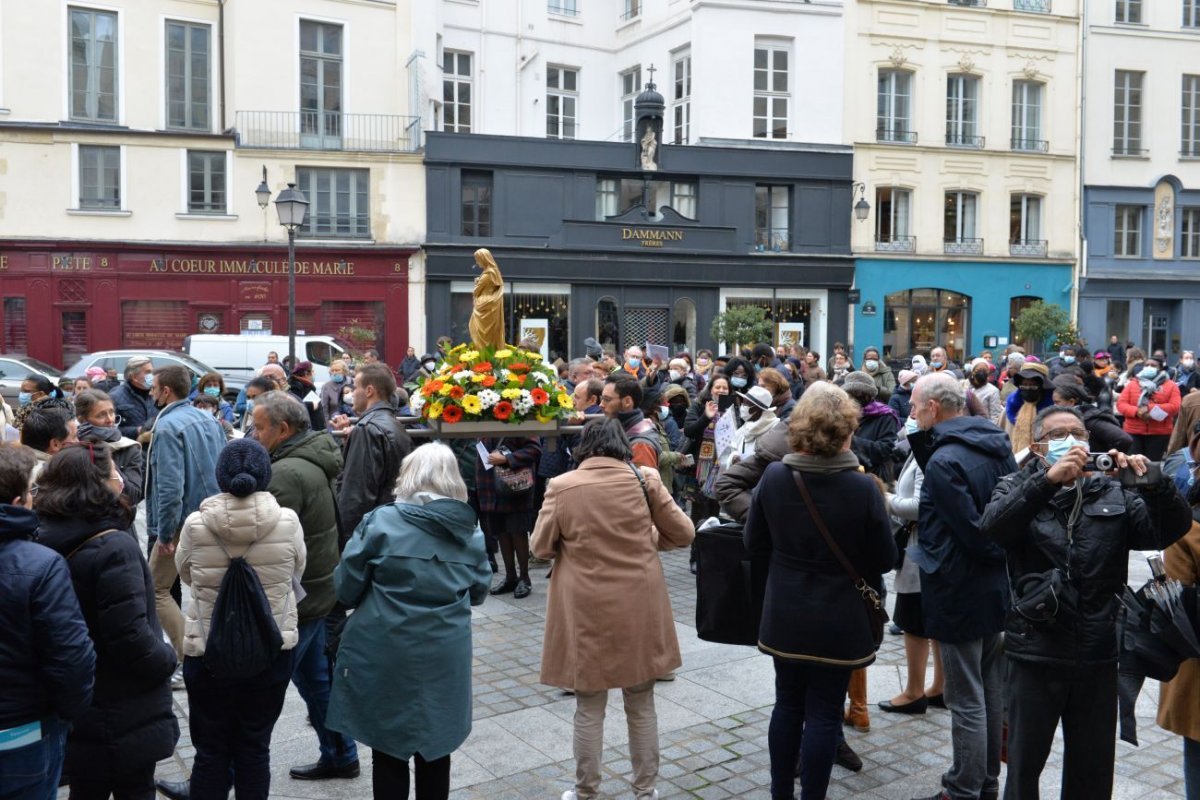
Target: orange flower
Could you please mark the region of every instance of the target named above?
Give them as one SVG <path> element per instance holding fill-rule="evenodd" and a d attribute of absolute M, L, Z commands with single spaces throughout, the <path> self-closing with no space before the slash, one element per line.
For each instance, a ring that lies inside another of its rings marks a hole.
<path fill-rule="evenodd" d="M 454 405 L 446 405 L 442 413 L 442 420 L 449 424 L 457 423 L 463 418 L 463 410 L 460 406 Z"/>
<path fill-rule="evenodd" d="M 540 388 L 535 388 L 531 390 L 530 394 L 532 401 L 535 405 L 543 405 L 547 404 L 549 400 L 549 396 L 547 392 Z"/>
<path fill-rule="evenodd" d="M 495 418 L 499 420 L 506 420 L 511 416 L 513 409 L 512 404 L 507 401 L 502 400 L 494 405 L 492 411 Z"/>
<path fill-rule="evenodd" d="M 529 364 L 522 362 L 514 362 L 507 368 L 512 372 L 521 373 L 528 372 L 530 368 Z"/>
<path fill-rule="evenodd" d="M 512 381 L 517 385 L 522 386 L 525 384 L 527 376 L 522 374 L 523 375 L 516 375 L 512 377 Z"/>
<path fill-rule="evenodd" d="M 465 393 L 464 389 L 460 386 L 455 385 L 451 387 L 449 394 L 450 398 L 457 400 L 461 400 Z"/>
<path fill-rule="evenodd" d="M 488 375 L 482 380 L 482 385 L 486 388 L 490 388 L 494 386 L 496 382 L 496 377 L 493 375 Z"/>
<path fill-rule="evenodd" d="M 479 373 L 490 373 L 493 369 L 493 365 L 489 362 L 486 361 L 475 364 L 472 368 L 473 371 Z"/>
<path fill-rule="evenodd" d="M 421 389 L 423 396 L 427 397 L 431 396 L 441 389 L 444 385 L 442 381 L 432 380 L 434 381 L 427 381 Z"/>

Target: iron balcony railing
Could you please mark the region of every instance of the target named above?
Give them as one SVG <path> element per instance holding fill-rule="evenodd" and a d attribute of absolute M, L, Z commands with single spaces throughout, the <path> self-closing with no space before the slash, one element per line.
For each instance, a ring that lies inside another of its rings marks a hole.
<path fill-rule="evenodd" d="M 986 7 L 986 0 L 948 0 L 950 5 L 973 7 Z"/>
<path fill-rule="evenodd" d="M 1019 137 L 1013 137 L 1011 140 L 1011 148 L 1013 151 L 1032 152 L 1039 152 L 1043 153 L 1048 152 L 1048 141 L 1044 140 Z"/>
<path fill-rule="evenodd" d="M 880 252 L 909 253 L 915 252 L 916 238 L 915 236 L 902 235 L 878 236 L 875 242 L 875 251 Z"/>
<path fill-rule="evenodd" d="M 946 144 L 950 146 L 978 149 L 983 149 L 985 142 L 985 137 L 952 132 L 946 133 Z"/>
<path fill-rule="evenodd" d="M 1014 10 L 1040 13 L 1049 13 L 1051 9 L 1051 4 L 1050 0 L 1013 0 L 1013 6 Z"/>
<path fill-rule="evenodd" d="M 416 151 L 421 145 L 420 117 L 394 115 L 322 112 L 237 111 L 235 119 L 237 147 L 273 149 L 396 152 Z"/>
<path fill-rule="evenodd" d="M 949 238 L 944 240 L 944 253 L 948 255 L 981 255 L 983 252 L 983 238 Z"/>
<path fill-rule="evenodd" d="M 1043 240 L 1026 239 L 1024 240 L 1016 240 L 1010 241 L 1010 255 L 1022 257 L 1043 257 L 1047 256 L 1048 244 L 1047 240 Z"/>
<path fill-rule="evenodd" d="M 575 3 L 557 2 L 550 0 L 547 9 L 549 13 L 568 16 L 578 16 L 578 10 Z"/>
<path fill-rule="evenodd" d="M 913 144 L 917 143 L 917 133 L 913 131 L 896 129 L 876 128 L 877 141 L 898 143 Z"/>

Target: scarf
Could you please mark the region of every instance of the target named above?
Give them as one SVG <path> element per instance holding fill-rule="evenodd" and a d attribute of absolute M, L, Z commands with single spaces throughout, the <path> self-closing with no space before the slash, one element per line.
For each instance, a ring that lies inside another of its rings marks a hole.
<path fill-rule="evenodd" d="M 1033 438 L 1032 434 L 1034 421 L 1038 413 L 1038 406 L 1028 402 L 1022 404 L 1016 415 L 1010 434 L 1013 452 L 1016 453 L 1026 449 L 1032 444 Z"/>
<path fill-rule="evenodd" d="M 781 462 L 792 469 L 811 474 L 826 475 L 844 471 L 862 471 L 861 466 L 856 456 L 850 450 L 831 457 L 819 456 L 797 453 L 791 453 L 784 456 Z"/>
<path fill-rule="evenodd" d="M 86 441 L 90 439 L 111 443 L 115 443 L 119 441 L 122 436 L 118 427 L 114 426 L 110 427 L 96 426 L 86 422 L 79 425 L 77 431 L 77 438 L 81 441 Z"/>
<path fill-rule="evenodd" d="M 715 482 L 720 473 L 716 466 L 715 430 L 719 417 L 714 417 L 705 428 L 702 434 L 697 462 L 696 477 L 700 492 L 706 497 L 715 499 Z"/>
<path fill-rule="evenodd" d="M 862 408 L 862 417 L 869 417 L 890 415 L 895 419 L 898 425 L 900 424 L 899 417 L 896 411 L 889 406 L 877 400 L 873 400 Z"/>

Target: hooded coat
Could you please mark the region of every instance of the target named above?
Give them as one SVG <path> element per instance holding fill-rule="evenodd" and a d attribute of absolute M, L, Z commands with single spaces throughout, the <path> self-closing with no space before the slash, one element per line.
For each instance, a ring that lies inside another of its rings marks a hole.
<path fill-rule="evenodd" d="M 296 512 L 303 530 L 308 560 L 300 583 L 307 596 L 297 605 L 300 624 L 323 618 L 335 605 L 333 574 L 339 559 L 339 547 L 335 480 L 343 465 L 343 458 L 339 447 L 328 433 L 308 431 L 297 434 L 280 444 L 271 452 L 272 476 L 268 489 L 280 505 Z"/>
<path fill-rule="evenodd" d="M 852 450 L 859 460 L 865 470 L 879 477 L 886 482 L 891 482 L 895 476 L 895 452 L 897 441 L 897 433 L 902 424 L 893 409 L 876 399 L 863 407 L 858 426 L 852 437 Z"/>
<path fill-rule="evenodd" d="M 142 769 L 172 755 L 180 732 L 173 708 L 169 680 L 176 667 L 176 654 L 171 644 L 165 641 L 157 616 L 153 580 L 135 537 L 124 530 L 125 522 L 81 517 L 68 519 L 42 518 L 38 541 L 66 557 L 76 595 L 97 654 L 93 704 L 74 724 L 69 734 L 64 769 L 70 777 L 105 777 Z"/>
<path fill-rule="evenodd" d="M 348 542 L 335 576 L 338 601 L 355 610 L 347 621 L 339 646 L 326 726 L 396 758 L 407 759 L 418 753 L 428 762 L 450 754 L 466 740 L 472 724 L 472 655 L 471 606 L 482 604 L 487 597 L 492 574 L 474 511 L 464 502 L 435 495 L 422 495 L 377 508 L 366 515 Z"/>
<path fill-rule="evenodd" d="M 954 644 L 963 643 L 1001 632 L 1010 603 L 1004 550 L 980 532 L 982 514 L 1002 476 L 1017 471 L 1009 438 L 992 423 L 982 418 L 961 416 L 938 423 L 931 430 L 907 437 L 924 475 L 918 515 L 918 547 L 908 550 L 920 569 L 922 603 L 926 632 L 933 639 Z"/>

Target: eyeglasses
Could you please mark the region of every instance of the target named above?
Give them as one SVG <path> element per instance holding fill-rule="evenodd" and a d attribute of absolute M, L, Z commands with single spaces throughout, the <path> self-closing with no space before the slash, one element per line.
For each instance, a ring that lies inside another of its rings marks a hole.
<path fill-rule="evenodd" d="M 1074 429 L 1049 431 L 1044 434 L 1044 441 L 1048 442 L 1065 440 L 1069 436 L 1079 441 L 1086 442 L 1089 438 L 1089 434 L 1086 429 L 1078 428 L 1072 428 Z"/>

